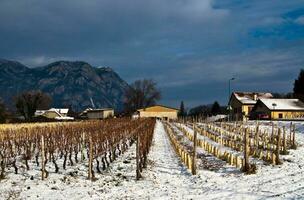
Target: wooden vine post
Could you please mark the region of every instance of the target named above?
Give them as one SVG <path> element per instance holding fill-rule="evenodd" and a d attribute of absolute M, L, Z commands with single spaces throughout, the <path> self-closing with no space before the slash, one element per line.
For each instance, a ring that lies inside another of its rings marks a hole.
<path fill-rule="evenodd" d="M 221 126 L 220 133 L 220 144 L 223 145 L 223 131 L 222 122 L 220 122 L 220 128 Z"/>
<path fill-rule="evenodd" d="M 249 157 L 249 141 L 248 141 L 249 139 L 248 128 L 245 128 L 244 141 L 244 164 L 243 168 L 244 167 L 243 171 L 246 172 L 248 172 L 250 170 Z"/>
<path fill-rule="evenodd" d="M 292 144 L 294 149 L 296 149 L 295 137 L 296 127 L 295 129 L 295 124 L 293 124 L 293 139 L 291 140 L 293 140 Z"/>
<path fill-rule="evenodd" d="M 285 146 L 287 146 L 286 139 L 286 133 L 285 126 L 283 126 L 283 152 L 285 155 L 287 151 L 287 147 Z"/>
<path fill-rule="evenodd" d="M 92 141 L 92 137 L 90 134 L 89 141 L 89 164 L 88 175 L 88 179 L 91 180 L 93 179 L 92 171 L 93 165 L 93 146 Z"/>
<path fill-rule="evenodd" d="M 81 152 L 81 160 L 84 161 L 85 157 L 84 153 L 85 147 L 85 132 L 82 133 L 82 137 Z"/>
<path fill-rule="evenodd" d="M 282 164 L 281 163 L 281 162 L 279 158 L 280 153 L 281 141 L 281 129 L 278 129 L 277 142 L 276 154 L 275 152 L 276 156 L 276 163 L 275 161 L 276 165 Z"/>
<path fill-rule="evenodd" d="M 45 148 L 44 141 L 44 137 L 42 134 L 41 139 L 41 156 L 42 162 L 41 160 L 42 170 L 42 180 L 44 180 L 45 176 Z"/>
<path fill-rule="evenodd" d="M 272 126 L 271 139 L 270 137 L 271 141 L 273 141 L 274 131 L 274 122 L 272 122 Z"/>
<path fill-rule="evenodd" d="M 293 125 L 292 127 L 292 122 L 290 122 L 290 138 L 289 136 L 290 145 L 292 145 L 292 129 Z"/>
<path fill-rule="evenodd" d="M 257 149 L 259 148 L 259 124 L 257 121 L 256 130 L 256 136 L 255 134 L 256 139 L 255 137 L 256 143 L 255 141 Z"/>
<path fill-rule="evenodd" d="M 139 157 L 140 155 L 139 156 L 140 152 L 140 138 L 139 134 L 137 134 L 136 149 L 136 180 L 139 180 L 141 178 L 140 169 Z"/>
<path fill-rule="evenodd" d="M 195 175 L 196 175 L 197 171 L 196 173 L 197 170 L 196 169 L 196 159 L 197 155 L 196 151 L 197 145 L 197 131 L 195 129 L 195 124 L 193 124 L 194 138 L 193 144 L 194 144 L 193 150 L 193 154 L 192 169 L 192 174 Z"/>
<path fill-rule="evenodd" d="M 4 156 L 0 153 L 1 158 L 0 163 L 1 172 L 0 173 L 0 180 L 1 180 L 5 178 L 5 173 L 4 175 L 5 171 L 5 165 Z"/>

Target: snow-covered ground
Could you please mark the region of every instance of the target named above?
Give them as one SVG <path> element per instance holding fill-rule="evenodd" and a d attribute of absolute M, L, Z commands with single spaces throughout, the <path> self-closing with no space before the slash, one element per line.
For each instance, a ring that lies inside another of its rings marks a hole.
<path fill-rule="evenodd" d="M 192 176 L 182 164 L 174 151 L 164 130 L 163 124 L 158 121 L 156 125 L 153 144 L 149 155 L 148 168 L 143 171 L 143 178 L 139 181 L 135 181 L 135 144 L 123 155 L 119 157 L 115 162 L 111 163 L 110 168 L 101 174 L 96 174 L 97 180 L 93 182 L 86 180 L 87 172 L 87 167 L 84 163 L 74 166 L 68 166 L 66 171 L 62 171 L 61 174 L 51 173 L 45 181 L 40 181 L 40 173 L 37 167 L 16 175 L 11 172 L 6 179 L 0 182 L 0 199 L 48 199 L 304 199 L 304 159 L 303 161 L 304 150 L 303 146 L 304 142 L 303 124 L 298 123 L 297 126 L 298 131 L 296 137 L 299 146 L 297 150 L 290 150 L 290 154 L 286 156 L 282 156 L 283 164 L 278 166 L 264 165 L 259 168 L 257 174 L 249 175 L 244 175 L 238 170 L 233 169 L 228 171 L 229 166 L 227 165 L 218 170 L 214 171 L 205 170 L 200 166 L 198 170 L 198 175 Z"/>

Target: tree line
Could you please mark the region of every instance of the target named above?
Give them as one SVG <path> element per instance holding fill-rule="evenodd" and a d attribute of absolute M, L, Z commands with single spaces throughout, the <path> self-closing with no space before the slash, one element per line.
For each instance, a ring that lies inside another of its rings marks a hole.
<path fill-rule="evenodd" d="M 125 92 L 124 99 L 124 110 L 121 114 L 124 116 L 129 116 L 133 114 L 136 110 L 154 105 L 161 97 L 161 92 L 157 85 L 156 81 L 149 79 L 144 79 L 142 80 L 137 80 L 129 86 Z M 52 101 L 51 96 L 41 91 L 31 90 L 33 91 L 25 91 L 12 98 L 15 104 L 15 109 L 16 114 L 22 116 L 25 121 L 32 121 L 38 119 L 34 119 L 35 113 L 38 110 L 46 110 L 50 108 Z M 0 123 L 4 123 L 8 118 L 12 118 L 12 114 L 10 114 L 6 108 L 3 101 L 0 98 Z M 70 108 L 68 115 L 74 117 L 78 115 Z"/>
<path fill-rule="evenodd" d="M 142 80 L 138 80 L 131 84 L 129 86 L 125 93 L 124 100 L 124 110 L 121 114 L 131 116 L 136 110 L 154 105 L 161 99 L 161 92 L 157 85 L 156 81 L 149 79 L 144 79 Z M 23 116 L 25 120 L 30 121 L 32 120 L 34 116 L 37 109 L 47 109 L 51 106 L 52 99 L 49 95 L 44 93 L 41 91 L 25 91 L 20 94 L 16 95 L 13 99 L 14 100 L 17 114 Z M 202 116 L 206 116 L 221 114 L 227 114 L 226 106 L 220 106 L 216 100 L 212 105 L 202 105 L 192 108 L 188 112 L 185 108 L 183 100 L 180 105 L 180 109 L 179 116 L 194 116 L 198 115 Z M 297 77 L 294 82 L 293 92 L 285 94 L 277 93 L 273 93 L 274 98 L 298 98 L 304 102 L 304 69 L 302 69 Z M 6 122 L 6 119 L 10 117 L 9 113 L 6 108 L 3 101 L 0 98 L 0 123 Z"/>

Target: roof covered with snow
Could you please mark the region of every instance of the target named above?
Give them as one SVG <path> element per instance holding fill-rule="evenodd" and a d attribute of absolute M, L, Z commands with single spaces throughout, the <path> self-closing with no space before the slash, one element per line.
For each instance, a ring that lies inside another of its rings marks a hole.
<path fill-rule="evenodd" d="M 114 109 L 112 108 L 102 108 L 96 109 L 88 108 L 86 109 L 79 114 L 80 116 L 84 116 L 88 114 L 87 113 L 95 112 L 108 111 L 114 111 Z"/>
<path fill-rule="evenodd" d="M 273 97 L 271 93 L 254 92 L 233 92 L 233 94 L 236 98 L 238 100 L 243 104 L 254 104 L 256 103 L 258 99 L 268 99 Z"/>
<path fill-rule="evenodd" d="M 69 117 L 62 116 L 58 117 L 55 117 L 56 120 L 74 120 L 74 117 Z"/>
<path fill-rule="evenodd" d="M 102 108 L 98 109 L 93 109 L 87 110 L 87 113 L 93 112 L 97 112 L 108 111 L 114 111 L 114 109 L 112 108 Z"/>
<path fill-rule="evenodd" d="M 48 110 L 36 110 L 35 115 L 35 116 L 39 116 L 43 115 L 48 112 L 55 112 L 58 116 L 67 115 L 67 114 L 69 110 L 68 108 L 52 108 Z"/>
<path fill-rule="evenodd" d="M 47 111 L 55 111 L 61 114 L 67 114 L 69 110 L 68 108 L 52 108 Z"/>
<path fill-rule="evenodd" d="M 223 120 L 223 119 L 227 118 L 228 115 L 224 115 L 220 114 L 219 115 L 208 117 L 207 116 L 207 121 L 210 122 L 214 122 L 219 120 Z"/>
<path fill-rule="evenodd" d="M 260 99 L 261 102 L 270 110 L 289 110 L 304 111 L 304 103 L 298 99 Z"/>
<path fill-rule="evenodd" d="M 40 116 L 44 114 L 47 110 L 36 110 L 35 112 L 35 116 Z"/>

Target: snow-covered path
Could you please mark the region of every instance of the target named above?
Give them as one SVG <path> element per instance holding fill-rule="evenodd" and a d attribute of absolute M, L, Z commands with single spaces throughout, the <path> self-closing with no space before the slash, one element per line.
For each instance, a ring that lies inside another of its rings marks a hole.
<path fill-rule="evenodd" d="M 302 141 L 303 137 L 298 137 L 301 147 L 295 151 L 290 149 L 290 155 L 282 156 L 285 161 L 281 166 L 263 166 L 258 170 L 257 174 L 250 175 L 246 175 L 242 173 L 238 173 L 233 169 L 229 171 L 229 165 L 217 172 L 199 169 L 197 176 L 192 176 L 182 164 L 173 149 L 167 135 L 161 122 L 157 122 L 155 130 L 154 141 L 149 157 L 153 164 L 147 171 L 143 181 L 146 186 L 146 191 L 148 191 L 146 198 L 153 199 L 283 199 L 299 199 L 304 198 L 304 172 L 303 170 L 304 162 L 301 155 L 304 151 Z"/>
<path fill-rule="evenodd" d="M 162 123 L 158 121 L 156 125 L 155 132 L 154 141 L 149 158 L 152 162 L 152 168 L 147 172 L 146 176 L 153 180 L 153 188 L 158 190 L 157 194 L 154 194 L 151 198 L 155 197 L 159 198 L 180 199 L 186 199 L 193 198 L 193 195 L 190 194 L 190 191 L 194 189 L 193 187 L 195 184 L 197 177 L 192 176 L 187 170 L 181 163 L 173 149 L 171 145 L 168 137 L 165 131 Z"/>
<path fill-rule="evenodd" d="M 163 125 L 160 121 L 157 121 L 154 134 L 153 143 L 148 158 L 149 161 L 148 168 L 144 170 L 142 174 L 143 178 L 139 181 L 133 181 L 126 183 L 115 192 L 115 196 L 120 196 L 121 199 L 202 199 L 198 197 L 201 196 L 204 191 L 200 186 L 196 184 L 200 176 L 192 176 L 183 165 L 175 153 L 171 145 L 168 137 Z"/>

